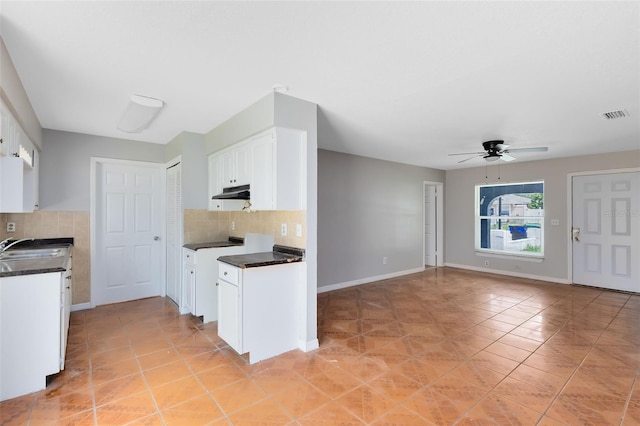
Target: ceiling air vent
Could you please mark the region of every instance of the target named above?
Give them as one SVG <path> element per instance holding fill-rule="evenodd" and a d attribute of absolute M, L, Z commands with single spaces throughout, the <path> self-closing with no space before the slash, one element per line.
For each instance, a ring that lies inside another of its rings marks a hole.
<path fill-rule="evenodd" d="M 618 110 L 614 111 L 611 111 L 603 113 L 601 113 L 602 118 L 606 119 L 607 120 L 617 119 L 627 117 L 629 116 L 629 113 L 625 110 Z"/>

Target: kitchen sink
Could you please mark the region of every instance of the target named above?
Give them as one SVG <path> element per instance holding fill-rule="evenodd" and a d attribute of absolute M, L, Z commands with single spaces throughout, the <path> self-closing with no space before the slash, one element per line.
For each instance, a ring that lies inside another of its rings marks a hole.
<path fill-rule="evenodd" d="M 66 248 L 40 248 L 36 249 L 24 249 L 8 250 L 0 253 L 0 261 L 21 260 L 31 259 L 48 258 L 63 256 L 66 254 L 67 250 Z"/>

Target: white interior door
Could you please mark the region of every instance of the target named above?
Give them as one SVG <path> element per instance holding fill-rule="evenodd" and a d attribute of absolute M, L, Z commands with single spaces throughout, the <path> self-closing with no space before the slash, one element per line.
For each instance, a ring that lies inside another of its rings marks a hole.
<path fill-rule="evenodd" d="M 572 253 L 573 283 L 636 292 L 640 292 L 640 246 L 640 172 L 580 176 L 575 176 L 572 180 Z"/>
<path fill-rule="evenodd" d="M 436 185 L 425 185 L 425 195 L 424 193 L 425 207 L 424 234 L 425 257 L 424 261 L 426 266 L 436 266 L 437 262 L 437 236 L 436 199 Z"/>
<path fill-rule="evenodd" d="M 94 235 L 95 239 L 92 260 L 92 306 L 161 295 L 162 267 L 164 262 L 161 237 L 163 228 L 162 221 L 163 166 L 149 163 L 117 162 L 97 162 L 95 169 L 94 217 L 95 221 Z"/>
<path fill-rule="evenodd" d="M 169 167 L 166 171 L 166 191 L 167 195 L 166 232 L 166 294 L 180 307 L 181 269 L 181 263 L 182 231 L 183 233 L 182 220 L 181 183 L 181 163 L 177 163 Z"/>

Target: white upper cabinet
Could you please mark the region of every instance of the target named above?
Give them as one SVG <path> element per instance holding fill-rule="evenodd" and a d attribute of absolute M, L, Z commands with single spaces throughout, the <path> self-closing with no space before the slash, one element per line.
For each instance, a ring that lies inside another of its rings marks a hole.
<path fill-rule="evenodd" d="M 251 196 L 252 210 L 304 210 L 306 206 L 306 140 L 304 132 L 290 129 L 276 128 L 253 138 L 250 143 L 253 155 L 251 189 Z"/>
<path fill-rule="evenodd" d="M 31 212 L 38 208 L 39 189 L 38 185 L 39 159 L 38 153 L 34 145 L 4 103 L 0 99 L 0 213 L 7 212 Z"/>
<path fill-rule="evenodd" d="M 224 187 L 250 184 L 251 202 L 251 210 L 302 210 L 306 208 L 306 133 L 301 131 L 281 128 L 273 128 L 209 156 L 209 210 L 241 210 L 245 203 L 237 200 L 211 200 L 212 195 L 221 193 Z"/>
<path fill-rule="evenodd" d="M 226 150 L 209 155 L 208 160 L 209 182 L 209 189 L 208 200 L 209 210 L 216 211 L 223 211 L 242 210 L 245 201 L 239 200 L 223 200 L 211 199 L 215 195 L 220 194 L 225 187 L 241 185 L 243 183 L 237 184 L 233 183 L 236 167 L 232 165 L 235 161 L 235 156 L 232 150 Z"/>

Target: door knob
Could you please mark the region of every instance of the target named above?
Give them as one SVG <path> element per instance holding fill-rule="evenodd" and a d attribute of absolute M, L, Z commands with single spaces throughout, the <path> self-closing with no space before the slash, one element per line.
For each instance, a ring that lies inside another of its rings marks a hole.
<path fill-rule="evenodd" d="M 578 227 L 572 227 L 572 241 L 577 242 L 581 241 L 580 240 L 580 228 Z"/>
<path fill-rule="evenodd" d="M 160 237 L 158 236 L 154 236 L 154 241 L 159 241 L 160 239 Z"/>

